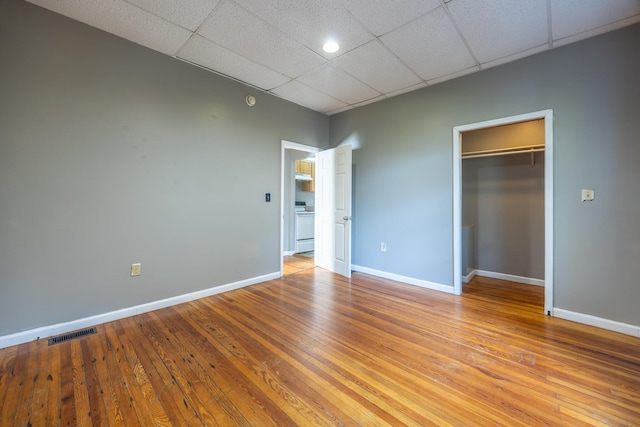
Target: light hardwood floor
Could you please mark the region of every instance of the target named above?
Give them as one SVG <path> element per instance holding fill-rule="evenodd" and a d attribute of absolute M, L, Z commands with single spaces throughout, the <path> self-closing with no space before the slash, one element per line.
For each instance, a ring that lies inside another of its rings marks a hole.
<path fill-rule="evenodd" d="M 267 426 L 314 425 L 361 426 L 564 425 L 640 425 L 640 339 L 542 315 L 542 288 L 477 277 L 458 297 L 356 273 L 350 281 L 318 268 L 303 268 L 283 278 L 150 313 L 99 325 L 97 334 L 51 346 L 42 340 L 0 350 L 0 426 L 115 425 L 172 425 Z"/>
<path fill-rule="evenodd" d="M 284 257 L 283 275 L 288 275 L 301 272 L 308 269 L 313 268 L 315 265 L 314 258 L 312 258 L 297 254 L 292 255 Z"/>

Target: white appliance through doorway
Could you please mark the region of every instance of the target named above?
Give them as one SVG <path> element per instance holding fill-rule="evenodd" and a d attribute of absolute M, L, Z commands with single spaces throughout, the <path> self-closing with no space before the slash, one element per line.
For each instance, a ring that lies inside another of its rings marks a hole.
<path fill-rule="evenodd" d="M 314 237 L 315 229 L 314 225 L 315 223 L 314 219 L 315 215 L 314 212 L 303 211 L 295 212 L 295 253 L 314 251 Z"/>

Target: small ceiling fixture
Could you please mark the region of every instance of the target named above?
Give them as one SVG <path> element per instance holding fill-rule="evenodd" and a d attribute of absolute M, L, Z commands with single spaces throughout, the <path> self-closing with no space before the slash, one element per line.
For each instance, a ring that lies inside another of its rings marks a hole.
<path fill-rule="evenodd" d="M 327 41 L 323 46 L 323 50 L 328 53 L 334 53 L 338 51 L 339 50 L 339 46 L 337 42 L 333 41 Z"/>
<path fill-rule="evenodd" d="M 252 107 L 253 106 L 256 104 L 256 100 L 254 96 L 250 95 L 247 95 L 245 100 L 246 100 L 247 105 Z"/>

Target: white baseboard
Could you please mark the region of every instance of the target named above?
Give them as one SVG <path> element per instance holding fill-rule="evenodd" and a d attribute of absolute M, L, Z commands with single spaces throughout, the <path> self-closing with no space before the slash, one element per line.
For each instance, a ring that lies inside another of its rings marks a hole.
<path fill-rule="evenodd" d="M 462 281 L 465 283 L 467 283 L 473 279 L 473 277 L 475 277 L 477 273 L 476 274 L 476 270 L 472 270 L 467 276 L 462 276 Z"/>
<path fill-rule="evenodd" d="M 237 289 L 263 282 L 276 279 L 280 277 L 280 272 L 276 272 L 223 285 L 203 290 L 164 299 L 131 307 L 63 323 L 41 327 L 4 336 L 0 336 L 0 349 L 42 338 L 58 335 L 108 322 L 167 307 Z"/>
<path fill-rule="evenodd" d="M 472 277 L 476 275 L 484 277 L 494 278 L 498 279 L 505 280 L 526 284 L 540 286 L 544 287 L 545 281 L 541 279 L 530 278 L 526 277 L 488 271 L 475 269 L 467 277 L 471 276 Z"/>
<path fill-rule="evenodd" d="M 594 316 L 557 308 L 553 308 L 553 314 L 555 317 L 605 329 L 637 337 L 640 337 L 640 326 L 633 325 L 615 321 Z"/>
<path fill-rule="evenodd" d="M 293 251 L 283 251 L 283 256 L 291 256 L 295 254 L 297 252 Z"/>
<path fill-rule="evenodd" d="M 352 264 L 352 270 L 358 272 L 364 273 L 404 283 L 451 294 L 454 292 L 453 287 L 423 280 L 395 274 Z"/>

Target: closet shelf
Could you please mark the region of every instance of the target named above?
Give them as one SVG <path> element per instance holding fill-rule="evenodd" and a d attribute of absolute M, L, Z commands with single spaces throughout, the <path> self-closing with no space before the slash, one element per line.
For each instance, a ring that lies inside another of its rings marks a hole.
<path fill-rule="evenodd" d="M 530 153 L 541 152 L 545 150 L 544 143 L 539 145 L 534 145 L 514 147 L 502 148 L 498 149 L 484 150 L 464 152 L 461 154 L 462 159 L 483 157 L 496 156 L 516 154 L 526 154 Z"/>

